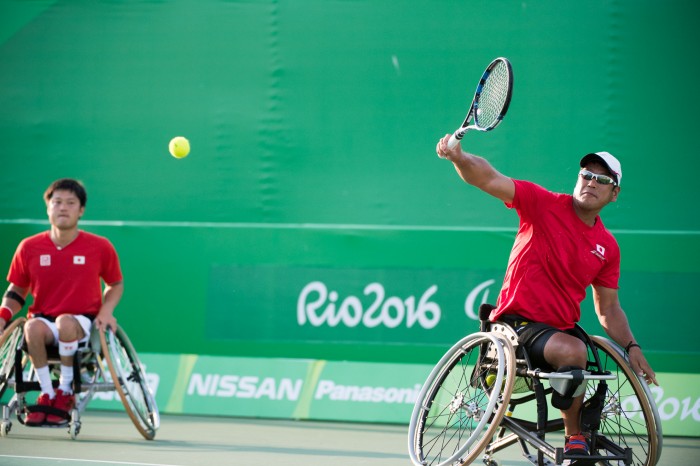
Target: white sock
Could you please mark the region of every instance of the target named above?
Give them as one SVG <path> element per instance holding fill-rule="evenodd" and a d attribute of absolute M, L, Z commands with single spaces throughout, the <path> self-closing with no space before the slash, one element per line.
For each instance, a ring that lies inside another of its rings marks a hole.
<path fill-rule="evenodd" d="M 48 394 L 51 399 L 55 398 L 55 393 L 53 387 L 48 365 L 40 368 L 35 368 L 36 373 L 39 380 L 41 391 L 43 393 Z"/>
<path fill-rule="evenodd" d="M 59 388 L 63 393 L 68 394 L 73 394 L 72 385 L 74 375 L 72 366 L 66 366 L 61 363 L 60 369 L 61 369 L 60 373 L 59 382 Z"/>

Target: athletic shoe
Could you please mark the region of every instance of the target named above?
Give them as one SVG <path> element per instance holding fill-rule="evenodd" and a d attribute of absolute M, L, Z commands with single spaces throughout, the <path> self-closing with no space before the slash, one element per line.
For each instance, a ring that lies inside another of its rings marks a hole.
<path fill-rule="evenodd" d="M 589 447 L 588 440 L 584 434 L 578 434 L 565 437 L 566 439 L 565 450 L 564 448 L 565 453 L 570 455 L 589 456 Z"/>
<path fill-rule="evenodd" d="M 53 402 L 53 407 L 60 410 L 64 411 L 68 414 L 75 406 L 75 397 L 72 393 L 68 394 L 64 392 L 60 389 L 56 390 L 56 395 Z M 64 418 L 57 415 L 49 414 L 46 418 L 46 422 L 49 424 L 62 424 L 68 421 Z"/>
<path fill-rule="evenodd" d="M 46 413 L 42 412 L 29 412 L 25 419 L 25 424 L 31 426 L 38 426 L 43 425 L 46 419 Z M 49 407 L 53 406 L 53 401 L 47 393 L 43 393 L 36 399 L 36 405 Z"/>

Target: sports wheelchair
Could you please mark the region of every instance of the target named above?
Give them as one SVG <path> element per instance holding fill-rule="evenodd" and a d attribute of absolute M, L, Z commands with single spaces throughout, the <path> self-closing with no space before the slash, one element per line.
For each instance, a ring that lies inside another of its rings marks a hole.
<path fill-rule="evenodd" d="M 44 425 L 40 427 L 67 427 L 71 438 L 76 440 L 81 428 L 80 417 L 95 394 L 99 392 L 117 392 L 127 413 L 144 439 L 153 440 L 160 423 L 159 411 L 152 393 L 147 383 L 144 371 L 136 353 L 126 334 L 119 326 L 116 331 L 99 331 L 93 327 L 89 340 L 80 346 L 74 358 L 74 373 L 73 390 L 76 395 L 76 406 L 68 413 L 49 407 L 29 404 L 26 399 L 28 392 L 39 391 L 40 387 L 30 360 L 26 353 L 23 330 L 26 318 L 19 317 L 10 322 L 0 337 L 0 401 L 8 388 L 12 388 L 14 393 L 7 403 L 2 405 L 2 418 L 0 422 L 0 437 L 8 436 L 12 426 L 11 418 L 14 414 L 20 423 L 26 425 L 25 420 L 29 413 L 38 411 L 59 416 L 66 422 L 56 425 Z M 47 348 L 54 387 L 58 386 L 57 378 L 60 371 L 60 359 L 56 348 Z"/>
<path fill-rule="evenodd" d="M 589 336 L 577 325 L 578 330 L 589 348 L 587 367 L 583 370 L 560 372 L 532 367 L 527 351 L 519 345 L 516 332 L 505 322 L 488 322 L 488 316 L 493 306 L 482 304 L 479 311 L 481 323 L 480 332 L 469 335 L 458 342 L 444 355 L 431 372 L 418 397 L 410 420 L 408 446 L 411 459 L 414 465 L 469 465 L 483 453 L 483 464 L 497 466 L 496 453 L 513 444 L 519 444 L 524 457 L 534 465 L 614 465 L 655 466 L 659 459 L 662 447 L 662 432 L 658 412 L 648 386 L 630 367 L 626 353 L 610 340 L 599 336 Z M 565 453 L 563 446 L 563 421 L 557 408 L 557 418 L 548 418 L 548 404 L 553 398 L 570 399 L 585 393 L 581 416 L 582 430 L 590 433 L 590 456 L 577 456 Z M 557 431 L 561 446 L 548 442 L 545 434 Z"/>

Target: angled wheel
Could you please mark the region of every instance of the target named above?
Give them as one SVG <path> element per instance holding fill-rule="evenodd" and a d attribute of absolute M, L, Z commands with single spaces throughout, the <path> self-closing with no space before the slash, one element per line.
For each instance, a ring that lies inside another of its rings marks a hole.
<path fill-rule="evenodd" d="M 119 326 L 116 332 L 109 330 L 105 332 L 100 331 L 100 339 L 104 356 L 116 389 L 130 418 L 139 432 L 148 440 L 153 440 L 160 423 L 159 411 L 152 393 L 147 383 L 144 371 L 136 353 L 127 336 Z"/>
<path fill-rule="evenodd" d="M 617 375 L 617 379 L 609 381 L 602 414 L 600 433 L 619 446 L 632 449 L 633 466 L 655 466 L 659 459 L 662 447 L 662 433 L 660 419 L 650 391 L 646 383 L 637 376 L 631 368 L 623 351 L 609 340 L 598 336 L 591 337 L 598 350 L 602 369 Z M 589 383 L 587 397 L 593 394 L 593 390 Z"/>
<path fill-rule="evenodd" d="M 443 357 L 431 372 L 420 393 L 415 405 L 409 427 L 409 454 L 414 465 L 441 465 L 468 464 L 476 458 L 491 440 L 506 410 L 512 392 L 515 375 L 515 357 L 513 348 L 509 342 L 488 333 L 476 333 L 466 337 L 453 346 Z"/>
<path fill-rule="evenodd" d="M 24 317 L 19 317 L 9 323 L 0 336 L 0 398 L 4 394 L 9 382 L 13 375 L 13 371 L 15 367 L 15 354 L 21 343 L 23 332 L 23 327 L 26 320 Z"/>

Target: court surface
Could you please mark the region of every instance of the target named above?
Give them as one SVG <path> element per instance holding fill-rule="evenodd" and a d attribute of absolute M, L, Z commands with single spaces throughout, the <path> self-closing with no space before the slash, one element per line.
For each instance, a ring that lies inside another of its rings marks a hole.
<path fill-rule="evenodd" d="M 82 415 L 83 426 L 77 440 L 71 440 L 65 428 L 29 428 L 15 422 L 8 436 L 0 439 L 0 465 L 25 466 L 66 465 L 93 466 L 118 465 L 153 466 L 191 466 L 254 465 L 305 466 L 336 465 L 405 466 L 411 464 L 407 454 L 407 426 L 345 423 L 164 415 L 155 441 L 146 441 L 138 433 L 124 412 L 110 412 L 88 411 Z M 670 438 L 665 440 L 660 465 L 679 466 L 694 466 L 700 464 L 700 438 Z M 521 466 L 530 465 L 521 456 L 519 450 L 511 447 L 497 456 L 503 466 Z M 484 464 L 479 459 L 474 465 Z"/>

